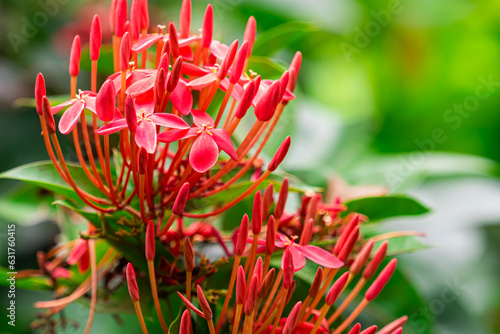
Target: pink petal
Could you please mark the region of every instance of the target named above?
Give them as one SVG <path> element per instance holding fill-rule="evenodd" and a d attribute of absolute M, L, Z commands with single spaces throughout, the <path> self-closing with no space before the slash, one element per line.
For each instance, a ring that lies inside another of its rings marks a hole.
<path fill-rule="evenodd" d="M 142 94 L 152 89 L 154 86 L 156 80 L 156 76 L 152 76 L 138 81 L 133 84 L 126 89 L 126 94 L 132 95 L 134 96 Z"/>
<path fill-rule="evenodd" d="M 157 113 L 149 116 L 150 119 L 157 125 L 158 125 L 170 128 L 181 129 L 189 129 L 190 127 L 183 119 L 176 115 L 164 113 Z"/>
<path fill-rule="evenodd" d="M 137 96 L 134 100 L 137 115 L 138 114 L 142 114 L 143 109 L 145 114 L 152 114 L 154 111 L 155 106 L 154 101 L 154 94 L 153 90 L 150 90 L 147 94 L 143 94 L 139 96 Z"/>
<path fill-rule="evenodd" d="M 65 107 L 75 103 L 77 101 L 73 99 L 66 101 L 56 106 L 51 107 L 51 110 L 53 115 L 57 113 Z"/>
<path fill-rule="evenodd" d="M 85 108 L 89 110 L 94 113 L 96 113 L 96 106 L 95 108 L 96 101 L 96 97 L 87 96 L 89 97 L 85 98 Z"/>
<path fill-rule="evenodd" d="M 306 260 L 303 254 L 299 251 L 297 246 L 290 246 L 287 248 L 291 250 L 292 259 L 294 267 L 294 271 L 296 272 L 300 270 L 305 266 L 306 262 Z M 283 258 L 285 257 L 282 257 L 282 263 L 281 265 L 283 269 Z"/>
<path fill-rule="evenodd" d="M 182 129 L 180 130 L 176 129 L 163 132 L 159 134 L 158 135 L 158 140 L 162 142 L 173 142 L 178 140 L 187 138 L 192 137 L 198 135 L 197 131 L 200 129 L 196 128 L 191 128 L 189 129 Z"/>
<path fill-rule="evenodd" d="M 185 60 L 189 61 L 193 61 L 194 59 L 194 54 L 190 46 L 185 46 L 181 47 L 180 45 L 179 49 L 179 53 L 183 58 Z"/>
<path fill-rule="evenodd" d="M 172 93 L 171 92 L 170 100 L 175 108 L 183 115 L 188 115 L 192 109 L 193 103 L 193 98 L 191 92 L 187 87 L 186 83 L 182 80 L 179 80 L 178 84 Z"/>
<path fill-rule="evenodd" d="M 240 101 L 244 91 L 241 85 L 239 84 L 235 84 L 231 93 L 231 96 L 238 101 Z M 225 78 L 221 81 L 220 86 L 221 90 L 225 92 L 226 92 L 228 88 L 230 83 L 228 78 Z"/>
<path fill-rule="evenodd" d="M 288 243 L 292 241 L 285 235 L 281 233 L 277 233 L 276 236 L 276 238 L 280 241 L 284 243 Z"/>
<path fill-rule="evenodd" d="M 61 118 L 58 126 L 59 130 L 62 134 L 68 134 L 74 128 L 77 123 L 84 108 L 84 103 L 78 101 L 68 108 L 64 113 Z"/>
<path fill-rule="evenodd" d="M 310 245 L 306 245 L 304 246 L 299 246 L 299 251 L 305 256 L 312 261 L 322 266 L 329 268 L 338 268 L 343 267 L 344 263 L 335 257 L 332 253 L 321 248 L 316 246 Z"/>
<path fill-rule="evenodd" d="M 135 139 L 136 143 L 139 147 L 143 147 L 149 154 L 153 154 L 155 152 L 157 144 L 157 140 L 156 127 L 154 123 L 150 121 L 141 121 L 138 125 L 136 130 Z"/>
<path fill-rule="evenodd" d="M 88 249 L 88 244 L 86 240 L 82 239 L 77 239 L 77 240 L 73 246 L 68 256 L 68 257 L 67 261 L 69 265 L 73 265 L 79 261 L 80 259 Z"/>
<path fill-rule="evenodd" d="M 153 45 L 160 39 L 163 37 L 160 35 L 151 35 L 137 41 L 132 47 L 132 51 L 138 53 L 140 53 L 146 50 Z"/>
<path fill-rule="evenodd" d="M 214 166 L 217 161 L 219 152 L 216 144 L 212 137 L 205 132 L 202 132 L 192 145 L 191 150 L 189 154 L 189 160 L 194 170 L 200 173 L 204 173 L 205 172 Z"/>
<path fill-rule="evenodd" d="M 217 75 L 215 73 L 211 72 L 199 78 L 198 78 L 191 81 L 187 84 L 188 87 L 196 90 L 200 90 L 205 87 L 206 87 L 211 84 L 217 79 Z"/>
<path fill-rule="evenodd" d="M 211 44 L 209 48 L 210 52 L 216 56 L 216 58 L 220 59 L 222 60 L 225 56 L 227 52 L 229 47 L 226 45 L 216 40 L 212 40 Z"/>
<path fill-rule="evenodd" d="M 54 278 L 63 278 L 68 279 L 71 277 L 71 273 L 68 269 L 60 267 L 57 267 L 52 271 L 51 276 Z"/>
<path fill-rule="evenodd" d="M 220 149 L 221 149 L 229 155 L 233 160 L 237 161 L 238 157 L 234 148 L 230 137 L 226 131 L 227 130 L 221 129 L 211 129 L 210 132 L 212 133 L 213 137 L 214 140 Z"/>
<path fill-rule="evenodd" d="M 199 36 L 190 36 L 190 37 L 182 39 L 178 39 L 180 40 L 178 41 L 179 47 L 184 47 L 188 46 L 192 43 L 197 41 L 201 39 Z"/>
<path fill-rule="evenodd" d="M 100 135 L 108 135 L 119 131 L 123 129 L 127 128 L 127 123 L 125 118 L 122 118 L 115 121 L 113 121 L 106 125 L 96 130 L 96 133 Z"/>
<path fill-rule="evenodd" d="M 201 68 L 191 63 L 183 62 L 182 65 L 181 73 L 184 75 L 195 76 L 197 77 L 206 75 L 206 74 L 210 73 L 210 70 L 203 68 Z"/>
<path fill-rule="evenodd" d="M 191 110 L 191 115 L 192 113 L 194 124 L 200 127 L 201 127 L 205 124 L 209 126 L 213 126 L 214 122 L 213 120 L 208 113 L 198 110 L 195 109 Z"/>

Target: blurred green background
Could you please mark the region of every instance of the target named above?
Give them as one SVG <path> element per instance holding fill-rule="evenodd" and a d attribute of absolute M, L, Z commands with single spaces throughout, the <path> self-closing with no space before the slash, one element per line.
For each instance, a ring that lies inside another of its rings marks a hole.
<path fill-rule="evenodd" d="M 293 137 L 292 151 L 285 161 L 284 170 L 297 175 L 309 184 L 326 187 L 328 180 L 338 186 L 340 177 L 349 185 L 380 185 L 389 187 L 392 193 L 411 194 L 433 211 L 420 218 L 391 219 L 382 226 L 383 230 L 417 230 L 426 232 L 431 249 L 401 256 L 401 264 L 405 277 L 416 289 L 419 299 L 395 293 L 391 297 L 406 301 L 404 312 L 410 317 L 404 333 L 480 334 L 500 332 L 500 184 L 499 180 L 500 142 L 500 2 L 496 0 L 410 0 L 392 1 L 316 0 L 312 1 L 214 0 L 215 37 L 226 43 L 242 37 L 247 18 L 252 14 L 257 19 L 258 35 L 250 68 L 269 77 L 277 77 L 288 64 L 296 50 L 303 52 L 304 60 L 297 91 L 297 100 L 291 103 L 274 137 L 273 148 L 288 132 Z M 71 40 L 77 32 L 85 42 L 93 13 L 99 13 L 107 30 L 107 1 L 31 0 L 0 0 L 0 171 L 47 158 L 41 137 L 38 118 L 32 108 L 15 108 L 14 101 L 22 97 L 32 97 L 36 72 L 44 72 L 49 94 L 67 94 L 69 89 L 68 57 Z M 0 221 L 19 223 L 17 234 L 17 261 L 19 269 L 36 267 L 35 253 L 39 249 L 50 249 L 58 230 L 42 208 L 28 218 L 20 215 L 23 206 L 13 207 L 6 199 L 18 184 L 1 180 Z M 18 333 L 27 332 L 36 312 L 31 306 L 35 300 L 50 299 L 50 294 L 18 291 Z M 151 23 L 177 22 L 181 0 L 171 1 L 150 1 Z M 97 315 L 99 332 L 118 331 L 114 320 L 108 315 Z M 199 28 L 206 1 L 194 0 L 192 31 Z M 65 313 L 70 319 L 85 321 L 87 314 L 85 306 L 75 305 Z M 6 228 L 2 227 L 0 261 L 4 265 Z M 78 83 L 82 89 L 88 82 L 88 72 L 83 72 Z M 135 317 L 123 317 L 127 326 L 136 326 Z M 10 332 L 3 319 L 0 330 Z M 347 187 L 351 192 L 368 190 Z"/>

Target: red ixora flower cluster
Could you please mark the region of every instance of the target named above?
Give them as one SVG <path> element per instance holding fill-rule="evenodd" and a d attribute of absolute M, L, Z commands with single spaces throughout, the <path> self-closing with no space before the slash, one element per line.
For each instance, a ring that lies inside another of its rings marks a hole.
<path fill-rule="evenodd" d="M 35 86 L 36 110 L 40 118 L 43 138 L 50 158 L 57 172 L 83 202 L 86 210 L 98 211 L 103 226 L 97 227 L 91 221 L 82 238 L 40 255 L 41 273 L 55 281 L 72 276 L 66 267 L 77 264 L 81 275 L 90 271 L 90 276 L 70 295 L 51 301 L 37 303 L 36 307 L 49 309 L 53 315 L 89 291 L 91 309 L 85 332 L 90 331 L 97 301 L 98 281 L 116 274 L 125 279 L 143 332 L 147 334 L 147 325 L 142 315 L 136 273 L 132 264 L 121 265 L 126 244 L 114 249 L 126 237 L 132 236 L 144 246 L 146 263 L 140 270 L 147 271 L 157 317 L 163 331 L 167 334 L 169 326 L 163 317 L 160 300 L 168 295 L 166 287 L 177 286 L 178 295 L 186 306 L 178 325 L 181 334 L 195 333 L 193 317 L 205 318 L 210 334 L 220 333 L 224 326 L 233 333 L 327 333 L 333 325 L 334 334 L 344 333 L 370 301 L 380 293 L 396 268 L 396 260 L 390 261 L 364 293 L 364 298 L 345 320 L 338 319 L 374 275 L 386 256 L 387 242 L 383 242 L 370 260 L 375 240 L 365 240 L 359 232 L 363 219 L 358 215 L 340 216 L 347 208 L 339 201 L 324 204 L 320 195 L 303 196 L 302 207 L 295 213 L 286 212 L 285 205 L 289 193 L 288 180 L 270 182 L 263 195 L 257 190 L 284 159 L 290 146 L 290 137 L 285 138 L 263 171 L 260 156 L 294 91 L 301 65 L 301 55 L 298 51 L 288 69 L 276 80 L 263 79 L 248 67 L 257 31 L 255 18 L 249 19 L 242 41 L 237 40 L 228 45 L 213 39 L 214 17 L 212 5 L 206 7 L 200 34 L 191 31 L 191 0 L 183 0 L 178 27 L 173 22 L 150 29 L 147 0 L 133 0 L 130 9 L 126 0 L 112 0 L 110 15 L 114 70 L 97 90 L 97 77 L 101 46 L 101 29 L 99 17 L 95 15 L 90 28 L 91 89 L 77 91 L 77 79 L 80 74 L 81 40 L 75 36 L 70 54 L 71 99 L 53 107 L 46 95 L 44 77 L 39 73 Z M 216 243 L 234 260 L 226 294 L 214 291 L 207 300 L 201 285 L 225 263 L 225 258 L 211 263 L 195 249 L 199 241 Z M 238 229 L 230 236 L 211 225 L 212 218 L 226 212 L 254 192 L 255 196 L 251 219 L 245 214 Z M 319 266 L 307 298 L 296 303 L 287 317 L 283 316 L 284 308 L 292 299 L 296 284 L 293 275 L 306 265 L 306 258 Z M 63 136 L 71 133 L 79 163 L 88 180 L 85 184 L 74 178 L 74 165 L 67 164 L 58 140 L 57 129 Z M 331 307 L 364 266 L 362 276 L 334 312 L 327 318 Z M 241 180 L 249 180 L 237 195 L 223 196 L 224 201 L 209 202 Z M 377 333 L 401 333 L 405 318 L 400 318 Z M 105 230 L 106 220 L 121 213 L 120 230 Z M 96 243 L 107 242 L 111 232 L 113 243 L 101 258 L 97 258 Z M 210 302 L 215 302 L 220 295 L 224 296 L 223 305 L 215 323 Z M 362 330 L 358 323 L 348 333 L 375 333 L 376 326 Z M 325 249 L 311 243 L 325 240 L 334 248 Z M 281 258 L 281 266 L 272 269 L 272 257 Z M 192 288 L 197 290 L 197 303 L 193 303 Z M 213 204 L 200 208 L 199 199 Z M 275 202 L 274 185 L 281 189 Z M 239 124 L 245 116 L 248 120 L 246 128 Z M 61 115 L 57 127 L 54 117 L 57 113 Z M 171 229 L 176 221 L 179 229 Z M 253 116 L 246 112 L 253 107 Z M 114 153 L 111 143 L 117 143 Z"/>

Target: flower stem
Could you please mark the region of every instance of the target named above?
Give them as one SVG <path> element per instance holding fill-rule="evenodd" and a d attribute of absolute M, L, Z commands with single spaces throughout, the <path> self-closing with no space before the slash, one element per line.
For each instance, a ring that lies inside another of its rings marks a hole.
<path fill-rule="evenodd" d="M 149 260 L 147 261 L 148 265 L 148 271 L 150 279 L 151 290 L 154 303 L 156 312 L 161 326 L 164 333 L 168 333 L 168 327 L 167 327 L 161 311 L 161 307 L 159 302 L 156 282 L 154 264 L 153 260 Z"/>
<path fill-rule="evenodd" d="M 353 312 L 345 319 L 343 323 L 331 334 L 339 334 L 343 332 L 357 317 L 364 309 L 368 304 L 370 302 L 366 299 L 363 299 Z"/>
<path fill-rule="evenodd" d="M 140 301 L 135 301 L 133 302 L 140 325 L 141 329 L 143 334 L 147 334 L 148 332 L 147 328 L 145 324 L 141 308 L 139 302 Z"/>

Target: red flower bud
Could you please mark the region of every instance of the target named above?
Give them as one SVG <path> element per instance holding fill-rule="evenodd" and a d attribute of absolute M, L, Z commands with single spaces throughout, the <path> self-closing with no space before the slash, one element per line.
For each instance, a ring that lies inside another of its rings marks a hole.
<path fill-rule="evenodd" d="M 263 296 L 266 296 L 268 292 L 271 288 L 275 278 L 275 269 L 273 268 L 272 267 L 262 280 L 261 284 L 260 285 L 258 293 L 258 298 L 261 299 L 265 297 Z"/>
<path fill-rule="evenodd" d="M 185 310 L 182 315 L 180 323 L 179 334 L 190 334 L 190 330 L 191 324 L 190 315 L 188 310 Z"/>
<path fill-rule="evenodd" d="M 266 255 L 272 255 L 273 251 L 274 251 L 275 245 L 276 233 L 275 220 L 273 215 L 271 215 L 268 220 L 267 226 L 266 237 L 266 244 L 265 251 Z"/>
<path fill-rule="evenodd" d="M 281 186 L 277 203 L 274 209 L 274 215 L 277 220 L 279 220 L 283 214 L 285 205 L 287 200 L 289 184 L 288 186 L 288 178 L 284 178 Z"/>
<path fill-rule="evenodd" d="M 370 327 L 361 332 L 360 334 L 375 334 L 376 330 L 377 332 L 377 327 L 378 326 L 374 325 Z"/>
<path fill-rule="evenodd" d="M 235 40 L 229 47 L 227 52 L 219 68 L 217 75 L 218 79 L 221 80 L 226 77 L 226 75 L 228 71 L 234 60 L 236 53 L 238 45 L 238 40 Z"/>
<path fill-rule="evenodd" d="M 205 48 L 209 48 L 211 44 L 212 40 L 213 30 L 213 26 L 214 22 L 213 21 L 214 17 L 212 4 L 208 4 L 205 11 L 203 19 L 202 28 L 202 47 Z"/>
<path fill-rule="evenodd" d="M 403 317 L 397 319 L 387 325 L 378 331 L 378 334 L 390 334 L 395 330 L 400 327 L 405 326 L 403 325 L 407 322 L 408 318 L 407 316 L 403 316 Z"/>
<path fill-rule="evenodd" d="M 179 21 L 181 38 L 186 38 L 189 36 L 191 20 L 191 0 L 183 0 L 181 7 Z"/>
<path fill-rule="evenodd" d="M 338 258 L 340 261 L 345 262 L 352 252 L 357 241 L 359 236 L 359 226 L 356 226 L 354 230 L 351 233 L 349 237 L 346 241 L 344 245 L 344 246 L 339 253 Z"/>
<path fill-rule="evenodd" d="M 255 264 L 253 272 L 254 273 L 252 274 L 257 276 L 259 285 L 261 284 L 263 273 L 263 262 L 261 257 L 258 257 Z"/>
<path fill-rule="evenodd" d="M 342 233 L 339 238 L 334 247 L 333 252 L 334 254 L 338 254 L 343 247 L 344 244 L 347 239 L 350 235 L 355 226 L 357 226 L 359 222 L 359 216 L 358 214 L 354 214 L 349 222 L 342 232 Z"/>
<path fill-rule="evenodd" d="M 188 308 L 192 310 L 197 314 L 202 317 L 204 317 L 204 315 L 202 311 L 201 311 L 195 306 L 185 297 L 180 293 L 178 291 L 177 293 L 181 300 L 185 303 Z M 206 299 L 205 300 L 206 302 Z"/>
<path fill-rule="evenodd" d="M 137 128 L 137 118 L 134 100 L 131 95 L 127 95 L 125 101 L 125 113 L 127 124 L 128 127 L 131 132 L 135 132 Z"/>
<path fill-rule="evenodd" d="M 167 39 L 167 41 L 164 45 L 164 46 L 167 45 L 168 46 L 162 56 L 158 67 L 158 71 L 160 71 L 162 69 L 163 69 L 165 74 L 167 74 L 169 69 L 170 55 L 170 49 L 169 45 L 170 43 Z"/>
<path fill-rule="evenodd" d="M 296 287 L 296 282 L 297 281 L 293 280 L 291 286 L 288 290 L 287 296 L 285 301 L 285 305 L 287 305 L 289 303 L 294 292 Z"/>
<path fill-rule="evenodd" d="M 112 81 L 108 78 L 103 84 L 97 94 L 96 101 L 96 112 L 99 119 L 106 122 L 112 121 L 115 113 L 116 98 L 116 94 L 114 86 Z"/>
<path fill-rule="evenodd" d="M 299 319 L 298 318 L 300 313 L 301 305 L 302 307 L 302 302 L 298 302 L 293 308 L 289 314 L 289 315 L 286 320 L 285 324 L 283 328 L 282 334 L 292 334 L 294 329 L 296 326 Z"/>
<path fill-rule="evenodd" d="M 123 72 L 127 71 L 129 67 L 131 49 L 130 40 L 130 36 L 128 32 L 126 32 L 123 36 L 121 41 L 120 52 L 120 70 Z"/>
<path fill-rule="evenodd" d="M 42 102 L 43 98 L 46 94 L 46 90 L 44 78 L 42 74 L 40 73 L 39 72 L 36 78 L 34 96 L 35 94 L 36 110 L 37 112 L 40 116 L 43 115 L 42 106 Z"/>
<path fill-rule="evenodd" d="M 131 40 L 136 42 L 139 38 L 141 25 L 141 16 L 143 4 L 142 4 L 144 0 L 133 0 L 132 3 L 130 13 L 130 24 L 129 31 L 131 36 Z"/>
<path fill-rule="evenodd" d="M 399 328 L 392 332 L 391 334 L 401 334 L 403 332 L 403 328 L 401 327 L 399 327 Z"/>
<path fill-rule="evenodd" d="M 302 56 L 301 52 L 296 52 L 296 53 L 291 63 L 289 68 L 290 74 L 290 79 L 288 82 L 288 89 L 293 92 L 295 90 L 296 84 L 297 79 L 300 71 L 302 60 Z"/>
<path fill-rule="evenodd" d="M 197 293 L 198 301 L 203 312 L 203 315 L 206 320 L 211 320 L 213 316 L 212 310 L 211 309 L 200 285 L 197 285 Z"/>
<path fill-rule="evenodd" d="M 140 175 L 144 175 L 145 174 L 147 170 L 148 160 L 148 154 L 145 148 L 143 147 L 141 147 L 138 152 L 137 163 L 137 167 Z"/>
<path fill-rule="evenodd" d="M 154 94 L 154 100 L 156 105 L 161 105 L 162 102 L 164 97 L 165 89 L 165 83 L 166 79 L 165 70 L 161 67 L 157 73 L 157 74 L 154 87 L 155 87 Z"/>
<path fill-rule="evenodd" d="M 170 22 L 168 29 L 169 29 L 169 35 L 170 49 L 172 56 L 174 59 L 179 57 L 179 46 L 177 32 L 174 22 Z"/>
<path fill-rule="evenodd" d="M 247 214 L 245 214 L 239 227 L 237 240 L 235 248 L 235 254 L 239 256 L 241 256 L 244 252 L 246 245 L 248 236 L 249 224 L 249 219 Z"/>
<path fill-rule="evenodd" d="M 269 210 L 271 206 L 273 203 L 273 187 L 274 187 L 273 183 L 270 183 L 266 189 L 263 196 L 263 219 L 267 218 L 267 217 L 269 214 Z"/>
<path fill-rule="evenodd" d="M 187 181 L 186 183 L 184 183 L 179 191 L 175 200 L 172 208 L 172 212 L 176 215 L 181 215 L 184 210 L 185 206 L 187 202 L 190 190 L 190 185 Z"/>
<path fill-rule="evenodd" d="M 322 283 L 323 279 L 323 271 L 322 267 L 318 267 L 313 281 L 311 285 L 308 293 L 311 298 L 314 298 L 317 294 Z"/>
<path fill-rule="evenodd" d="M 56 133 L 55 132 L 55 123 L 54 118 L 52 114 L 50 103 L 47 97 L 43 95 L 42 102 L 42 111 L 44 118 L 47 130 L 50 134 Z"/>
<path fill-rule="evenodd" d="M 349 276 L 349 272 L 345 272 L 342 276 L 340 276 L 332 286 L 327 295 L 325 301 L 326 304 L 330 306 L 333 305 L 339 296 L 347 282 L 347 280 Z"/>
<path fill-rule="evenodd" d="M 243 40 L 248 43 L 246 58 L 250 57 L 250 56 L 252 52 L 256 36 L 256 21 L 254 17 L 250 16 L 247 22 L 246 28 L 244 33 L 244 37 Z"/>
<path fill-rule="evenodd" d="M 305 223 L 300 239 L 300 245 L 308 245 L 310 242 L 312 238 L 313 232 L 314 223 L 314 219 L 312 218 L 311 218 Z"/>
<path fill-rule="evenodd" d="M 245 273 L 243 268 L 240 264 L 237 271 L 236 288 L 236 304 L 240 304 L 241 305 L 243 304 L 245 300 L 246 290 L 246 284 Z"/>
<path fill-rule="evenodd" d="M 130 261 L 127 265 L 126 270 L 126 276 L 129 293 L 131 298 L 133 302 L 135 302 L 139 301 L 139 291 L 137 283 L 134 269 Z"/>
<path fill-rule="evenodd" d="M 355 276 L 359 273 L 370 257 L 374 244 L 374 240 L 370 239 L 361 250 L 356 257 L 350 268 L 350 271 L 353 276 Z"/>
<path fill-rule="evenodd" d="M 388 264 L 380 273 L 378 276 L 368 289 L 365 294 L 365 299 L 369 301 L 373 300 L 378 296 L 389 280 L 392 276 L 396 268 L 397 263 L 397 259 L 392 259 Z"/>
<path fill-rule="evenodd" d="M 272 159 L 267 168 L 270 171 L 275 171 L 284 159 L 288 151 L 290 146 L 291 140 L 290 136 L 287 136 L 278 149 Z"/>
<path fill-rule="evenodd" d="M 81 41 L 79 35 L 76 35 L 73 40 L 70 55 L 69 73 L 71 77 L 75 77 L 78 76 L 80 68 L 81 46 Z"/>
<path fill-rule="evenodd" d="M 109 15 L 110 30 L 113 35 L 115 31 L 116 17 L 116 13 L 118 0 L 112 0 L 111 3 Z"/>
<path fill-rule="evenodd" d="M 361 325 L 358 323 L 347 333 L 350 334 L 359 334 L 361 329 Z"/>
<path fill-rule="evenodd" d="M 116 12 L 115 21 L 114 32 L 117 37 L 123 37 L 126 31 L 127 11 L 127 0 L 118 0 L 116 6 Z"/>
<path fill-rule="evenodd" d="M 179 56 L 176 60 L 168 77 L 167 84 L 167 90 L 168 92 L 172 92 L 175 88 L 176 87 L 179 80 L 181 74 L 182 66 L 183 61 L 181 56 Z"/>
<path fill-rule="evenodd" d="M 254 112 L 258 120 L 265 122 L 269 121 L 273 116 L 276 108 L 280 100 L 280 94 L 281 90 L 280 81 L 276 80 L 267 90 L 258 102 L 255 107 Z"/>
<path fill-rule="evenodd" d="M 141 15 L 141 29 L 143 30 L 147 30 L 149 27 L 149 17 L 148 4 L 148 0 L 142 0 Z"/>
<path fill-rule="evenodd" d="M 101 27 L 100 20 L 98 15 L 94 15 L 91 25 L 89 41 L 89 45 L 90 57 L 91 60 L 96 61 L 99 59 L 102 40 L 102 32 Z"/>
<path fill-rule="evenodd" d="M 254 99 L 257 94 L 261 83 L 262 79 L 260 75 L 258 75 L 253 79 L 254 83 L 255 81 Z"/>
<path fill-rule="evenodd" d="M 194 268 L 194 252 L 193 247 L 188 237 L 186 237 L 184 241 L 184 245 L 183 249 L 185 264 L 185 268 L 187 272 L 193 272 Z"/>
<path fill-rule="evenodd" d="M 150 261 L 154 260 L 155 254 L 155 228 L 153 223 L 151 219 L 148 223 L 146 231 L 145 244 L 145 252 L 146 258 L 149 262 Z"/>
<path fill-rule="evenodd" d="M 283 286 L 285 289 L 289 289 L 291 287 L 293 279 L 294 269 L 293 261 L 291 252 L 289 248 L 287 247 L 284 252 L 282 259 L 283 279 Z"/>
<path fill-rule="evenodd" d="M 255 195 L 253 204 L 252 223 L 252 233 L 257 236 L 260 232 L 262 227 L 262 199 L 261 192 L 257 191 Z"/>
<path fill-rule="evenodd" d="M 242 97 L 236 109 L 235 116 L 236 118 L 241 119 L 244 117 L 247 111 L 250 107 L 252 103 L 255 93 L 254 95 L 256 88 L 256 81 L 254 78 L 248 85 L 245 89 L 243 93 Z"/>
<path fill-rule="evenodd" d="M 248 292 L 248 296 L 247 296 L 245 305 L 244 306 L 244 311 L 245 315 L 250 316 L 252 313 L 255 307 L 256 303 L 258 290 L 259 286 L 258 277 L 255 275 L 253 275 L 251 281 Z"/>
<path fill-rule="evenodd" d="M 242 74 L 244 66 L 246 61 L 246 57 L 248 48 L 248 42 L 245 41 L 240 48 L 237 53 L 231 71 L 229 79 L 230 83 L 234 84 L 238 82 Z"/>
<path fill-rule="evenodd" d="M 290 78 L 290 73 L 288 70 L 283 73 L 279 80 L 280 82 L 280 90 L 279 99 L 277 100 L 281 101 L 282 100 L 287 88 Z"/>
<path fill-rule="evenodd" d="M 365 268 L 362 275 L 367 280 L 371 279 L 374 275 L 386 255 L 388 245 L 388 241 L 386 239 L 380 246 L 375 253 L 373 257 L 366 267 Z"/>

